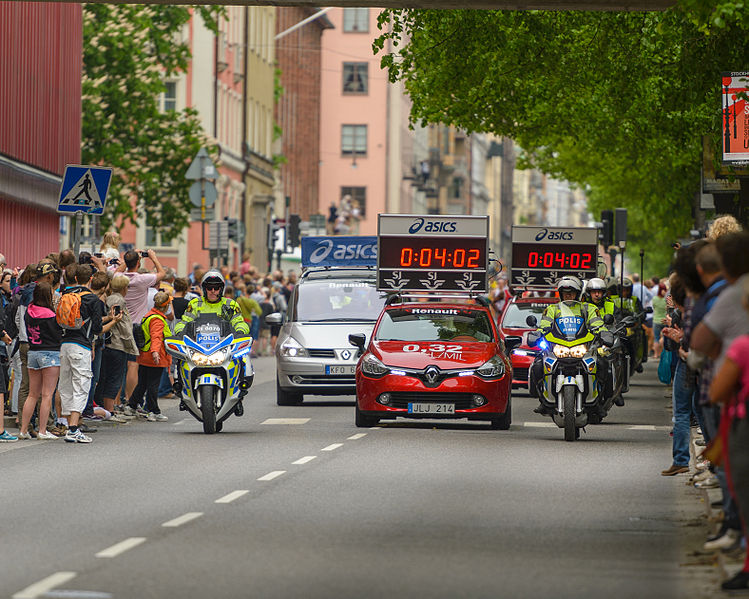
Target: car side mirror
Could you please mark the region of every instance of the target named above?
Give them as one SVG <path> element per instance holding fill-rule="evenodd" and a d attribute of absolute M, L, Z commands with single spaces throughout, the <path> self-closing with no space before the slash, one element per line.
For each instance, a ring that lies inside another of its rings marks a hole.
<path fill-rule="evenodd" d="M 273 325 L 277 325 L 282 324 L 283 318 L 282 314 L 278 312 L 269 314 L 265 318 L 266 324 Z"/>
<path fill-rule="evenodd" d="M 603 316 L 603 321 L 605 325 L 610 326 L 614 324 L 615 323 L 615 319 L 613 315 L 611 314 L 607 314 Z"/>
<path fill-rule="evenodd" d="M 363 352 L 366 342 L 366 335 L 362 333 L 357 333 L 355 334 L 349 334 L 348 339 L 350 344 L 358 348 Z"/>
<path fill-rule="evenodd" d="M 532 347 L 537 345 L 539 340 L 542 336 L 540 332 L 536 331 L 532 331 L 527 334 L 527 341 L 528 345 Z M 535 319 L 532 315 L 527 318 L 533 318 Z"/>
<path fill-rule="evenodd" d="M 600 334 L 601 341 L 605 347 L 612 347 L 615 342 L 614 334 L 609 331 L 602 331 Z"/>
<path fill-rule="evenodd" d="M 506 336 L 504 340 L 505 345 L 507 352 L 511 352 L 514 349 L 522 345 L 522 337 L 518 336 Z"/>
<path fill-rule="evenodd" d="M 526 319 L 526 324 L 530 327 L 536 328 L 538 322 L 536 317 L 533 315 L 528 315 Z"/>

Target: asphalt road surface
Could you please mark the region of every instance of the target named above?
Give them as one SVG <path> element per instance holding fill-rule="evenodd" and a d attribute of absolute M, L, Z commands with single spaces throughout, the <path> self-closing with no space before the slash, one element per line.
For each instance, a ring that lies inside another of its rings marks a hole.
<path fill-rule="evenodd" d="M 652 366 L 635 380 L 625 408 L 615 408 L 603 425 L 589 426 L 578 442 L 565 444 L 562 431 L 532 412 L 536 401 L 516 392 L 511 431 L 493 431 L 484 423 L 399 421 L 371 429 L 356 429 L 352 398 L 311 398 L 300 407 L 276 407 L 273 360 L 255 361 L 258 376 L 245 404 L 245 416 L 228 420 L 221 434 L 205 436 L 199 423 L 177 409 L 175 401 L 163 402 L 169 422 L 100 426 L 91 445 L 30 441 L 1 445 L 2 483 L 0 487 L 0 594 L 7 597 L 146 598 L 529 597 L 581 598 L 690 597 L 681 566 L 686 549 L 683 478 L 662 478 L 659 471 L 670 465 L 669 412 Z"/>

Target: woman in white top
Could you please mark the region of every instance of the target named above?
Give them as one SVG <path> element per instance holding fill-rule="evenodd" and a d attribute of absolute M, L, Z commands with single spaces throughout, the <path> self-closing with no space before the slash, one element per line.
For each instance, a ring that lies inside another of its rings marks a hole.
<path fill-rule="evenodd" d="M 120 237 L 118 233 L 113 231 L 109 231 L 104 235 L 100 250 L 106 262 L 106 261 L 120 258 L 119 247 L 120 241 Z"/>

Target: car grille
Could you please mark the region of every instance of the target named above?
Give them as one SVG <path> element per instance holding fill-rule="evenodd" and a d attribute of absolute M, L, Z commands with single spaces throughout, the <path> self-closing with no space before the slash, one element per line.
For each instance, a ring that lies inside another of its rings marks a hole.
<path fill-rule="evenodd" d="M 343 386 L 347 385 L 354 386 L 355 384 L 355 375 L 313 375 L 307 374 L 305 375 L 293 375 L 302 377 L 300 382 L 295 381 L 295 384 L 302 385 L 308 384 L 311 385 L 334 386 L 338 385 Z"/>
<path fill-rule="evenodd" d="M 513 380 L 519 380 L 526 381 L 528 380 L 529 370 L 528 368 L 513 368 Z"/>
<path fill-rule="evenodd" d="M 336 358 L 335 351 L 331 349 L 307 349 L 308 355 L 314 358 Z"/>
<path fill-rule="evenodd" d="M 472 393 L 466 393 L 436 392 L 433 393 L 417 392 L 390 392 L 391 400 L 387 405 L 394 408 L 407 409 L 409 403 L 454 403 L 456 410 L 470 409 L 475 408 L 472 401 Z"/>

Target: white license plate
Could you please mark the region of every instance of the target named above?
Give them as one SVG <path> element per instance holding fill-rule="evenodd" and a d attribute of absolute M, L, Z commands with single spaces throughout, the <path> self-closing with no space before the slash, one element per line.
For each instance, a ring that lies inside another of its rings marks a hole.
<path fill-rule="evenodd" d="M 356 366 L 352 365 L 326 365 L 326 374 L 331 375 L 341 375 L 339 374 L 348 375 L 354 375 L 355 373 Z"/>
<path fill-rule="evenodd" d="M 408 403 L 408 413 L 415 414 L 455 414 L 455 405 L 447 403 Z"/>

